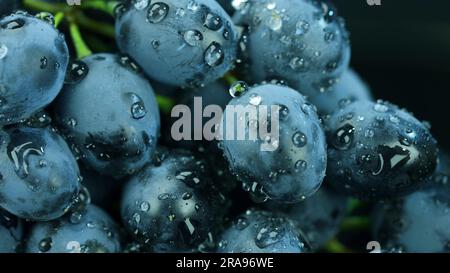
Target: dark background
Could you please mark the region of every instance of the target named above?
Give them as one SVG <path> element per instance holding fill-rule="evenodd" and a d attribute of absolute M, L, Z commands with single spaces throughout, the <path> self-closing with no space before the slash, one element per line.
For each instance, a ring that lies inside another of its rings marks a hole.
<path fill-rule="evenodd" d="M 418 119 L 430 122 L 432 126 L 431 130 L 442 148 L 450 152 L 450 130 L 449 126 L 450 110 L 449 96 L 450 90 L 450 1 L 442 0 L 381 0 L 381 6 L 369 6 L 365 0 L 332 0 L 336 7 L 340 16 L 344 17 L 349 31 L 352 44 L 352 58 L 351 65 L 367 82 L 371 86 L 376 98 L 387 100 L 407 109 L 415 114 Z"/>

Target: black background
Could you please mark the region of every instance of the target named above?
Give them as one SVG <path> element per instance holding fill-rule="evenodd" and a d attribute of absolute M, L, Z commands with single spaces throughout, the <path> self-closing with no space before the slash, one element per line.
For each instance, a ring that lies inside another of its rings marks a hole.
<path fill-rule="evenodd" d="M 430 122 L 432 126 L 431 130 L 441 147 L 446 151 L 450 151 L 450 131 L 448 119 L 450 110 L 449 96 L 450 90 L 450 1 L 440 0 L 381 0 L 381 6 L 369 6 L 366 0 L 332 0 L 336 7 L 340 16 L 344 17 L 351 35 L 352 49 L 352 58 L 351 65 L 367 82 L 371 87 L 376 98 L 390 101 L 414 113 L 418 119 Z"/>

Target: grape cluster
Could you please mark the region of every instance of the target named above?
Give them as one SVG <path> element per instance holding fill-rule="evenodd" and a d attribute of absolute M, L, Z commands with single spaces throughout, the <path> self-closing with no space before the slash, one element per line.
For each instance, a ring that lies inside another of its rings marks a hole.
<path fill-rule="evenodd" d="M 64 1 L 47 1 L 41 11 L 42 1 L 0 0 L 0 163 L 0 252 L 66 253 L 132 252 L 298 253 L 331 250 L 341 229 L 348 226 L 354 212 L 374 205 L 371 229 L 385 252 L 450 252 L 450 190 L 448 182 L 450 162 L 445 152 L 440 151 L 428 123 L 419 121 L 408 111 L 388 102 L 375 99 L 367 83 L 350 67 L 350 38 L 344 22 L 330 1 L 296 0 L 246 0 L 234 1 L 198 0 L 121 0 L 113 7 L 110 1 L 83 1 L 81 6 L 65 6 Z M 181 127 L 192 137 L 179 141 L 173 137 L 174 127 L 180 122 L 172 110 L 181 105 L 188 122 Z M 215 134 L 214 139 L 196 138 L 205 134 L 205 128 L 211 128 Z M 205 110 L 214 105 L 223 110 L 219 115 Z M 255 116 L 234 109 L 258 109 Z M 261 136 L 255 139 L 238 139 L 239 134 Z M 269 131 L 261 138 L 262 127 Z M 266 108 L 267 119 L 261 118 Z"/>

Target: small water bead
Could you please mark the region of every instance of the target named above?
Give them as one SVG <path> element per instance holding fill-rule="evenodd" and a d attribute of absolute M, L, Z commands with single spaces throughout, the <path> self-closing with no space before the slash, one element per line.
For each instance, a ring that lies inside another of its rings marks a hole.
<path fill-rule="evenodd" d="M 374 106 L 374 110 L 377 112 L 384 113 L 388 111 L 389 110 L 388 106 L 385 105 L 380 102 L 377 102 Z"/>
<path fill-rule="evenodd" d="M 300 148 L 304 147 L 307 143 L 307 138 L 305 134 L 299 131 L 297 131 L 292 137 L 292 141 L 295 146 L 299 148 Z"/>
<path fill-rule="evenodd" d="M 176 11 L 176 15 L 179 17 L 184 17 L 186 13 L 186 11 L 182 8 L 178 8 Z"/>
<path fill-rule="evenodd" d="M 249 226 L 249 222 L 247 218 L 243 217 L 238 217 L 238 218 L 235 222 L 235 227 L 239 230 L 243 230 Z"/>
<path fill-rule="evenodd" d="M 190 45 L 191 46 L 196 46 L 200 45 L 202 40 L 203 40 L 203 36 L 201 32 L 197 30 L 189 30 L 185 32 L 183 36 L 186 43 Z"/>
<path fill-rule="evenodd" d="M 249 90 L 249 87 L 247 83 L 242 81 L 237 81 L 230 87 L 229 92 L 230 94 L 233 98 L 236 97 L 240 96 Z"/>
<path fill-rule="evenodd" d="M 230 38 L 230 31 L 228 29 L 224 29 L 223 34 L 223 36 L 225 40 L 229 40 Z"/>
<path fill-rule="evenodd" d="M 307 169 L 307 165 L 308 165 L 306 161 L 302 160 L 298 160 L 295 164 L 295 166 L 294 166 L 296 171 L 298 172 L 303 171 Z"/>
<path fill-rule="evenodd" d="M 262 97 L 255 94 L 252 94 L 250 97 L 249 102 L 251 105 L 256 106 L 260 105 L 262 101 Z"/>
<path fill-rule="evenodd" d="M 295 34 L 298 35 L 302 35 L 306 34 L 309 30 L 310 26 L 308 22 L 303 20 L 300 20 L 296 25 L 296 30 Z"/>
<path fill-rule="evenodd" d="M 239 10 L 241 10 L 248 2 L 248 0 L 232 0 L 232 3 L 231 3 L 234 9 Z"/>
<path fill-rule="evenodd" d="M 134 221 L 138 224 L 140 223 L 141 219 L 140 215 L 138 213 L 134 213 L 132 217 L 133 217 Z"/>
<path fill-rule="evenodd" d="M 192 194 L 192 193 L 185 192 L 184 194 L 183 192 L 182 198 L 183 200 L 187 200 L 191 199 L 193 195 Z"/>
<path fill-rule="evenodd" d="M 204 56 L 204 60 L 207 65 L 211 67 L 215 67 L 223 63 L 224 57 L 224 53 L 222 47 L 219 43 L 215 42 L 212 42 L 208 47 L 205 52 Z"/>
<path fill-rule="evenodd" d="M 211 30 L 216 31 L 220 29 L 222 27 L 223 23 L 221 18 L 217 15 L 213 13 L 208 13 L 205 18 L 204 25 L 206 27 Z"/>
<path fill-rule="evenodd" d="M 80 222 L 81 220 L 83 215 L 79 212 L 78 211 L 74 211 L 70 216 L 69 219 L 70 223 L 75 224 L 81 223 Z"/>
<path fill-rule="evenodd" d="M 165 19 L 169 11 L 169 6 L 165 3 L 161 2 L 157 2 L 157 3 L 152 4 L 148 11 L 147 18 L 151 23 L 158 23 Z"/>
<path fill-rule="evenodd" d="M 373 138 L 375 134 L 374 130 L 370 129 L 368 129 L 364 132 L 366 133 L 364 134 L 366 138 Z"/>
<path fill-rule="evenodd" d="M 289 114 L 289 108 L 287 106 L 283 105 L 279 105 L 280 109 L 279 107 L 279 116 L 281 120 L 286 120 L 288 118 Z"/>
<path fill-rule="evenodd" d="M 8 52 L 8 48 L 5 44 L 1 44 L 0 47 L 0 60 L 6 57 Z"/>
<path fill-rule="evenodd" d="M 148 202 L 144 201 L 140 204 L 140 209 L 142 212 L 146 212 L 149 211 L 150 207 L 150 204 Z"/>
<path fill-rule="evenodd" d="M 187 5 L 187 9 L 193 12 L 195 12 L 199 10 L 200 6 L 197 2 L 193 0 L 189 0 L 188 4 Z"/>
<path fill-rule="evenodd" d="M 40 69 L 45 69 L 47 67 L 48 63 L 48 59 L 44 56 L 43 55 L 40 59 Z"/>
<path fill-rule="evenodd" d="M 305 59 L 297 57 L 293 57 L 289 63 L 289 66 L 294 70 L 300 72 L 306 72 L 307 70 L 307 63 Z"/>
<path fill-rule="evenodd" d="M 150 2 L 150 0 L 133 0 L 132 3 L 133 1 L 133 6 L 138 10 L 142 10 L 148 7 L 148 6 Z"/>
<path fill-rule="evenodd" d="M 127 9 L 124 3 L 119 3 L 114 7 L 113 14 L 114 12 L 114 17 L 120 19 L 123 14 Z"/>
<path fill-rule="evenodd" d="M 67 124 L 71 127 L 76 127 L 78 123 L 77 123 L 76 119 L 72 118 L 70 118 L 67 120 Z"/>
<path fill-rule="evenodd" d="M 38 247 L 40 252 L 47 252 L 51 249 L 52 245 L 52 238 L 48 237 L 46 237 L 39 242 Z"/>
<path fill-rule="evenodd" d="M 160 44 L 161 43 L 157 40 L 153 40 L 151 43 L 152 47 L 155 49 L 159 48 Z"/>
<path fill-rule="evenodd" d="M 336 36 L 337 35 L 333 32 L 327 31 L 326 33 L 325 31 L 324 38 L 325 42 L 330 43 L 334 41 Z"/>
<path fill-rule="evenodd" d="M 45 12 L 41 12 L 37 14 L 36 15 L 35 17 L 44 21 L 50 24 L 51 25 L 55 25 L 55 21 L 54 17 L 51 13 Z"/>

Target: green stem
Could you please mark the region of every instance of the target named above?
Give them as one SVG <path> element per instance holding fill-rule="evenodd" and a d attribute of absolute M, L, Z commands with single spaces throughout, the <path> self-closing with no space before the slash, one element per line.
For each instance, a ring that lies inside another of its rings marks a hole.
<path fill-rule="evenodd" d="M 339 241 L 339 240 L 335 238 L 333 239 L 332 239 L 325 244 L 324 248 L 327 252 L 334 253 L 353 253 L 354 251 L 350 249 Z"/>
<path fill-rule="evenodd" d="M 106 23 L 96 21 L 88 17 L 81 13 L 77 13 L 75 17 L 76 22 L 82 27 L 87 29 L 91 31 L 105 36 L 109 38 L 114 38 L 115 36 L 115 30 L 114 26 L 111 25 Z"/>
<path fill-rule="evenodd" d="M 159 106 L 162 112 L 167 114 L 171 112 L 172 109 L 175 104 L 175 101 L 172 99 L 168 97 L 160 95 L 156 95 L 156 99 Z"/>
<path fill-rule="evenodd" d="M 55 24 L 55 28 L 57 28 L 60 24 L 64 18 L 65 16 L 64 12 L 58 12 L 54 17 Z"/>
<path fill-rule="evenodd" d="M 349 216 L 351 217 L 344 218 L 343 222 L 341 224 L 341 231 L 345 231 L 367 230 L 370 229 L 371 220 L 370 217 L 366 216 Z"/>
<path fill-rule="evenodd" d="M 363 207 L 367 204 L 366 203 L 357 199 L 353 198 L 352 197 L 348 203 L 347 211 L 348 213 L 352 213 L 353 212 L 359 208 Z"/>
<path fill-rule="evenodd" d="M 37 11 L 44 11 L 54 13 L 56 13 L 70 9 L 70 7 L 69 6 L 65 4 L 61 4 L 49 3 L 38 0 L 23 0 L 23 5 L 25 8 Z"/>
<path fill-rule="evenodd" d="M 92 52 L 87 45 L 84 40 L 80 32 L 78 25 L 75 23 L 71 22 L 70 25 L 70 34 L 74 44 L 75 49 L 77 53 L 77 59 L 81 59 L 92 54 Z"/>
<path fill-rule="evenodd" d="M 224 78 L 224 79 L 230 86 L 234 84 L 234 83 L 238 81 L 236 77 L 232 74 L 230 73 L 226 73 L 228 74 L 225 74 L 223 78 Z"/>
<path fill-rule="evenodd" d="M 96 0 L 93 0 L 89 1 L 85 1 L 82 3 L 81 8 L 90 9 L 94 9 L 103 11 L 113 16 L 114 16 L 114 9 L 118 2 L 116 1 L 110 1 L 106 0 L 106 1 L 99 0 L 95 1 Z"/>

